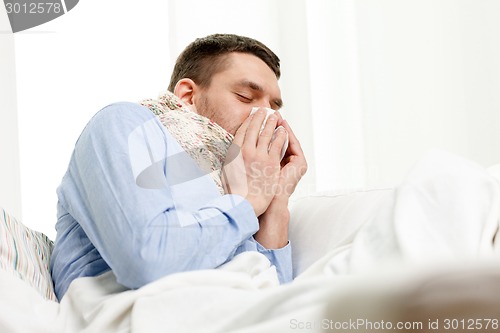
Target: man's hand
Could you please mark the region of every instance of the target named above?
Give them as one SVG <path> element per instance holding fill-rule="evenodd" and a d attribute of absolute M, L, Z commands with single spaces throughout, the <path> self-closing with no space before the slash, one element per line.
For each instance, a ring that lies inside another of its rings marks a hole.
<path fill-rule="evenodd" d="M 279 186 L 280 178 L 280 153 L 286 138 L 286 134 L 284 130 L 279 131 L 275 139 L 271 142 L 272 137 L 277 124 L 278 118 L 276 115 L 270 115 L 263 130 L 259 135 L 260 129 L 265 118 L 266 113 L 262 108 L 258 112 L 251 116 L 240 126 L 228 151 L 222 172 L 223 178 L 222 180 L 226 193 L 238 194 L 246 198 L 253 207 L 257 216 L 260 216 L 266 210 L 273 199 Z"/>
<path fill-rule="evenodd" d="M 289 145 L 285 156 L 281 164 L 282 168 L 280 174 L 277 191 L 267 210 L 259 218 L 260 225 L 259 230 L 253 237 L 263 246 L 269 249 L 276 249 L 285 246 L 288 242 L 288 227 L 290 216 L 288 208 L 288 202 L 298 183 L 307 170 L 307 163 L 299 142 L 289 125 L 286 121 L 282 121 L 281 125 L 287 130 L 289 138 Z"/>
<path fill-rule="evenodd" d="M 302 149 L 300 143 L 286 120 L 282 120 L 281 124 L 287 131 L 289 139 L 289 144 L 283 160 L 281 162 L 281 170 L 278 190 L 276 196 L 285 198 L 288 200 L 295 190 L 298 183 L 306 172 L 308 167 L 306 159 Z"/>

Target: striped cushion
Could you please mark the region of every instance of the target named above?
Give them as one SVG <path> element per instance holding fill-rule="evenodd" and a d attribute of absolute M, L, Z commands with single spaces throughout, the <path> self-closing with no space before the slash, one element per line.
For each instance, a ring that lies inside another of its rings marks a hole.
<path fill-rule="evenodd" d="M 49 261 L 53 246 L 53 242 L 45 235 L 39 232 L 34 231 L 26 227 L 0 208 L 0 269 L 11 272 L 16 276 L 25 281 L 39 292 L 46 299 L 57 301 L 53 288 L 53 284 L 49 268 Z"/>

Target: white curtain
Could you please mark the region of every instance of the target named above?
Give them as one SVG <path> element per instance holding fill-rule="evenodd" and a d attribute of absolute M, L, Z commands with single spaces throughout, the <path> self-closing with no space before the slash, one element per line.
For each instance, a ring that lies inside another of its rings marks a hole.
<path fill-rule="evenodd" d="M 56 188 L 65 171 L 74 144 L 85 124 L 95 112 L 107 104 L 122 100 L 134 101 L 146 97 L 154 97 L 167 87 L 175 57 L 194 38 L 218 32 L 236 33 L 257 38 L 275 50 L 282 60 L 283 75 L 280 82 L 285 103 L 284 114 L 298 133 L 309 162 L 309 172 L 298 189 L 298 196 L 316 191 L 396 185 L 416 160 L 430 148 L 442 148 L 468 157 L 485 166 L 500 162 L 500 19 L 500 0 L 226 0 L 145 0 L 140 2 L 128 0 L 82 0 L 72 11 L 58 19 L 15 36 L 15 55 L 20 152 L 20 172 L 24 222 L 54 238 Z"/>
<path fill-rule="evenodd" d="M 393 185 L 398 183 L 415 161 L 431 148 L 440 148 L 462 155 L 486 166 L 500 162 L 500 48 L 500 1 L 492 0 L 479 1 L 467 0 L 434 0 L 400 1 L 396 0 L 376 1 L 356 1 L 356 16 L 360 99 L 363 118 L 365 173 L 367 186 Z"/>

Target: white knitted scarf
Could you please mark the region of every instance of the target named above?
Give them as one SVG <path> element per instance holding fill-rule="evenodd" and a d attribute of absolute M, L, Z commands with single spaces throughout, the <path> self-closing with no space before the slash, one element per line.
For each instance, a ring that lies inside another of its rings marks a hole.
<path fill-rule="evenodd" d="M 139 102 L 142 105 L 148 108 L 154 113 L 169 132 L 178 142 L 181 146 L 196 162 L 201 169 L 208 172 L 216 184 L 221 194 L 225 194 L 221 179 L 221 170 L 229 147 L 234 137 L 219 125 L 211 120 L 192 111 L 175 95 L 167 91 L 159 96 L 157 100 L 151 99 L 146 99 Z"/>

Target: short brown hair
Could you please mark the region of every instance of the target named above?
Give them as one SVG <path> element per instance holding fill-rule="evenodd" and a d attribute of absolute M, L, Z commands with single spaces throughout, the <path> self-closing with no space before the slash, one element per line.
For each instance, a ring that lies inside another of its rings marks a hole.
<path fill-rule="evenodd" d="M 236 52 L 252 54 L 264 61 L 275 74 L 278 80 L 280 77 L 280 59 L 266 46 L 262 43 L 252 38 L 230 34 L 214 34 L 203 38 L 199 38 L 186 47 L 186 48 L 178 57 L 173 71 L 168 89 L 173 92 L 178 81 L 184 78 L 189 78 L 202 87 L 206 87 L 210 84 L 212 76 L 225 68 L 228 53 Z"/>

